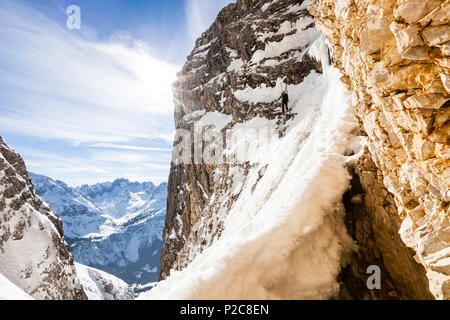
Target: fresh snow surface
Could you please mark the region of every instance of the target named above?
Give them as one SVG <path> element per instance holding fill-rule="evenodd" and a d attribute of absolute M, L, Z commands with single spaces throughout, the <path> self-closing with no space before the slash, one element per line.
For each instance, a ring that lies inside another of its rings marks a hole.
<path fill-rule="evenodd" d="M 216 111 L 214 112 L 208 112 L 199 120 L 199 124 L 203 127 L 209 126 L 213 126 L 219 131 L 222 129 L 232 121 L 232 115 L 227 115 Z"/>
<path fill-rule="evenodd" d="M 350 93 L 340 81 L 340 72 L 328 64 L 328 48 L 325 37 L 321 36 L 313 43 L 309 54 L 322 61 L 324 74 L 312 72 L 300 85 L 289 87 L 293 111 L 298 115 L 286 123 L 286 135 L 280 139 L 275 121 L 258 118 L 245 122 L 234 127 L 232 141 L 225 152 L 232 154 L 237 153 L 241 144 L 250 141 L 251 151 L 242 159 L 247 159 L 254 165 L 246 176 L 238 168 L 230 173 L 233 177 L 233 187 L 223 198 L 210 200 L 222 202 L 233 193 L 240 194 L 229 211 L 225 206 L 215 212 L 216 218 L 224 220 L 224 229 L 220 238 L 202 252 L 197 254 L 192 262 L 182 271 L 172 270 L 171 275 L 150 291 L 140 294 L 140 299 L 327 299 L 335 295 L 339 288 L 337 277 L 348 253 L 355 249 L 355 245 L 347 233 L 343 220 L 342 196 L 350 185 L 350 176 L 345 166 L 350 158 L 344 156 L 352 146 L 356 154 L 361 146 L 354 143 L 356 137 L 351 133 L 358 126 L 352 110 Z M 255 91 L 251 99 L 264 102 L 264 90 Z M 258 133 L 264 127 L 268 133 L 263 140 Z M 265 171 L 258 183 L 260 171 Z M 255 129 L 254 134 L 248 130 L 238 129 Z"/>
<path fill-rule="evenodd" d="M 89 300 L 130 300 L 134 299 L 133 292 L 130 286 L 122 280 L 112 275 L 97 269 L 92 268 L 75 262 L 77 273 L 86 294 Z"/>
<path fill-rule="evenodd" d="M 227 69 L 228 72 L 239 72 L 242 68 L 244 65 L 244 61 L 240 58 L 232 61 L 230 65 Z"/>
<path fill-rule="evenodd" d="M 0 275 L 0 300 L 34 300 L 33 298 L 21 289 L 11 282 L 1 274 Z"/>

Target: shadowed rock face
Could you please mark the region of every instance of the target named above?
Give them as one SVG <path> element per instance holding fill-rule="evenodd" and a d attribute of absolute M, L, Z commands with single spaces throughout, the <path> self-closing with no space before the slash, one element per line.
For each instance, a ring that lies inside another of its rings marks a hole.
<path fill-rule="evenodd" d="M 430 293 L 426 271 L 423 266 L 415 261 L 413 251 L 404 244 L 398 232 L 402 222 L 397 213 L 394 197 L 383 185 L 381 173 L 374 164 L 367 149 L 351 170 L 352 175 L 351 188 L 344 196 L 344 203 L 346 211 L 346 223 L 348 231 L 359 246 L 358 252 L 354 253 L 350 264 L 341 271 L 340 280 L 342 284 L 340 298 L 345 299 L 369 299 L 386 300 L 417 299 L 424 300 L 433 299 L 433 295 Z M 369 290 L 365 284 L 368 277 L 367 268 L 373 265 L 379 266 L 381 271 L 381 290 Z"/>
<path fill-rule="evenodd" d="M 63 237 L 62 221 L 56 214 L 41 198 L 36 195 L 22 158 L 3 141 L 0 136 L 0 273 L 33 297 L 37 299 L 66 300 L 81 300 L 87 298 L 77 278 L 72 256 Z"/>
<path fill-rule="evenodd" d="M 223 130 L 232 128 L 235 124 L 259 116 L 273 120 L 279 113 L 273 103 L 254 103 L 239 100 L 234 93 L 247 87 L 254 88 L 264 85 L 271 88 L 281 85 L 276 80 L 283 78 L 286 85 L 299 84 L 313 70 L 321 72 L 321 65 L 304 54 L 310 43 L 309 41 L 290 42 L 289 48 L 284 48 L 282 40 L 295 39 L 303 31 L 311 40 L 319 34 L 313 27 L 313 21 L 302 2 L 297 0 L 281 0 L 273 4 L 269 0 L 254 1 L 240 0 L 235 4 L 230 4 L 220 12 L 215 22 L 196 42 L 195 48 L 189 56 L 174 85 L 175 121 L 177 129 L 184 129 L 193 134 L 196 112 L 201 116 L 204 111 L 215 111 L 232 116 L 232 120 Z M 166 278 L 172 268 L 181 269 L 195 256 L 191 247 L 200 248 L 199 252 L 210 244 L 196 236 L 197 229 L 192 233 L 194 224 L 202 216 L 213 216 L 214 208 L 208 205 L 211 196 L 225 191 L 229 186 L 225 180 L 230 167 L 225 165 L 207 165 L 203 163 L 185 165 L 172 163 L 168 187 L 167 213 L 163 239 L 164 239 L 160 268 L 160 279 Z M 212 179 L 213 172 L 217 169 L 221 172 L 223 184 L 214 183 Z M 220 234 L 221 224 L 219 220 L 216 226 L 209 226 L 213 237 Z M 242 173 L 246 170 L 245 165 L 241 165 Z"/>
<path fill-rule="evenodd" d="M 365 171 L 360 167 L 361 182 L 368 195 L 366 202 L 380 214 L 380 205 L 389 198 L 390 208 L 395 208 L 397 218 L 390 214 L 390 219 L 377 218 L 380 222 L 374 231 L 387 236 L 389 231 L 399 232 L 404 243 L 411 248 L 415 259 L 424 266 L 430 290 L 437 299 L 450 299 L 450 267 L 449 263 L 450 231 L 449 210 L 450 190 L 450 153 L 449 57 L 449 2 L 436 0 L 426 1 L 416 0 L 358 1 L 312 0 L 309 10 L 315 18 L 317 28 L 327 37 L 333 48 L 334 65 L 342 71 L 344 83 L 355 93 L 356 111 L 362 129 L 368 136 L 368 150 L 375 167 Z M 400 257 L 390 257 L 391 269 L 408 270 L 410 265 Z M 384 190 L 385 197 L 373 188 L 373 182 L 377 180 Z M 395 252 L 389 252 L 389 246 L 384 246 L 386 256 Z"/>

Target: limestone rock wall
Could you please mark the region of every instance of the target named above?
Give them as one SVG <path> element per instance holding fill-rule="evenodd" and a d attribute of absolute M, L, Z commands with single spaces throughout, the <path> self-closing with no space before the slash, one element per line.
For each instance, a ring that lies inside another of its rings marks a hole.
<path fill-rule="evenodd" d="M 369 136 L 368 149 L 383 187 L 389 191 L 386 198 L 392 195 L 401 225 L 395 226 L 405 244 L 415 251 L 414 258 L 424 266 L 429 283 L 429 289 L 437 299 L 450 299 L 450 214 L 449 209 L 450 193 L 449 189 L 450 181 L 450 63 L 450 26 L 449 21 L 450 1 L 429 0 L 312 0 L 308 9 L 315 18 L 316 26 L 328 39 L 333 48 L 334 65 L 340 69 L 343 75 L 342 81 L 354 92 L 355 109 L 361 128 Z M 364 170 L 361 170 L 363 187 L 369 193 L 374 192 L 369 182 L 374 179 L 364 179 Z M 381 201 L 375 196 L 371 202 Z"/>

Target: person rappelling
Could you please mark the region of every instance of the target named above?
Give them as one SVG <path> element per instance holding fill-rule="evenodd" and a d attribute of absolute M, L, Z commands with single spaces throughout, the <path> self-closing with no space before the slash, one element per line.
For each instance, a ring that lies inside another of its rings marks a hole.
<path fill-rule="evenodd" d="M 289 99 L 287 91 L 283 91 L 282 90 L 281 95 L 277 100 L 278 102 L 281 98 L 282 100 L 282 113 L 284 114 L 289 111 L 288 107 Z"/>

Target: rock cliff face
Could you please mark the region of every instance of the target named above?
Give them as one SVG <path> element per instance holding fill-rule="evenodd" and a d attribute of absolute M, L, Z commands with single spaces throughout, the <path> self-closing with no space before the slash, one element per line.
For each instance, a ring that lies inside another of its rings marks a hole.
<path fill-rule="evenodd" d="M 168 206 L 160 271 L 162 282 L 154 289 L 151 298 L 168 297 L 172 293 L 181 297 L 205 298 L 203 291 L 217 298 L 259 298 L 426 299 L 449 298 L 449 174 L 448 33 L 448 1 L 338 1 L 240 0 L 223 9 L 214 24 L 198 40 L 174 87 L 177 133 L 169 182 Z M 196 148 L 196 142 L 211 152 L 208 146 L 217 137 L 224 142 L 224 149 L 213 149 L 213 154 L 229 161 L 247 134 L 237 134 L 238 128 L 259 127 L 276 122 L 265 143 L 248 141 L 251 152 L 241 161 L 208 162 Z M 238 242 L 229 241 L 232 236 L 243 239 L 257 227 L 267 230 L 277 215 L 286 224 L 266 238 L 235 253 Z M 294 112 L 282 118 L 273 103 L 282 89 L 288 89 Z M 367 266 L 379 265 L 382 276 L 381 290 L 369 290 L 366 284 Z M 312 219 L 318 213 L 323 224 L 305 224 L 304 219 Z M 265 146 L 275 143 L 283 146 L 274 152 Z M 323 32 L 331 45 L 330 51 L 318 32 Z M 222 276 L 214 275 L 214 268 L 222 270 Z M 296 150 L 285 150 L 297 144 Z M 261 214 L 268 220 L 259 221 Z M 338 70 L 327 66 L 331 62 Z M 179 293 L 190 289 L 190 294 Z"/>
<path fill-rule="evenodd" d="M 257 117 L 272 119 L 280 115 L 279 111 L 274 112 L 274 100 L 278 98 L 281 90 L 281 79 L 284 79 L 284 85 L 299 85 L 312 70 L 321 70 L 320 64 L 305 54 L 306 50 L 318 32 L 313 28 L 314 22 L 302 1 L 293 0 L 267 1 L 241 0 L 223 9 L 212 26 L 197 40 L 196 45 L 179 75 L 178 81 L 174 84 L 174 92 L 176 108 L 175 119 L 178 134 L 175 143 L 175 150 L 179 151 L 183 135 L 189 134 L 194 140 L 199 129 L 203 133 L 214 124 L 219 133 L 231 128 L 236 124 Z M 169 182 L 167 214 L 160 268 L 160 279 L 166 278 L 172 268 L 181 269 L 188 263 L 219 234 L 222 228 L 220 220 L 215 213 L 222 203 L 210 201 L 211 197 L 226 193 L 232 186 L 230 171 L 235 170 L 241 171 L 244 176 L 250 165 L 244 163 L 239 165 L 207 164 L 204 160 L 197 161 L 198 151 L 192 149 L 192 154 L 188 156 L 190 164 L 179 160 L 179 155 L 174 153 Z M 273 100 L 265 101 L 251 101 L 252 97 L 248 90 L 266 86 Z M 218 222 L 206 227 L 195 223 L 202 217 L 207 220 L 212 217 Z M 204 119 L 205 112 L 216 112 L 220 118 Z M 204 227 L 208 228 L 209 237 L 200 236 Z M 214 179 L 214 173 L 220 173 L 221 178 Z M 224 122 L 218 129 L 217 122 Z M 228 205 L 232 205 L 233 199 L 229 199 Z"/>
<path fill-rule="evenodd" d="M 0 136 L 0 273 L 15 285 L 23 290 L 36 299 L 63 300 L 79 300 L 87 298 L 77 278 L 73 259 L 63 238 L 62 221 L 56 214 L 41 198 L 36 195 L 22 158 L 3 141 Z"/>
<path fill-rule="evenodd" d="M 450 106 L 449 102 L 450 78 L 449 59 L 450 49 L 449 1 L 429 0 L 371 0 L 363 1 L 341 0 L 312 0 L 309 10 L 315 18 L 317 28 L 327 37 L 333 48 L 333 63 L 343 74 L 342 80 L 354 94 L 355 111 L 360 123 L 360 127 L 368 136 L 367 153 L 357 167 L 362 186 L 366 193 L 365 202 L 368 207 L 372 207 L 376 224 L 372 224 L 376 244 L 384 255 L 384 261 L 394 278 L 401 282 L 397 287 L 409 288 L 415 292 L 412 296 L 426 298 L 422 280 L 407 281 L 400 270 L 413 270 L 409 273 L 421 278 L 419 272 L 404 254 L 398 255 L 397 241 L 382 241 L 388 239 L 386 229 L 392 235 L 399 232 L 404 243 L 413 250 L 415 259 L 424 267 L 430 290 L 436 298 L 450 299 L 450 215 L 449 210 L 450 190 Z"/>

